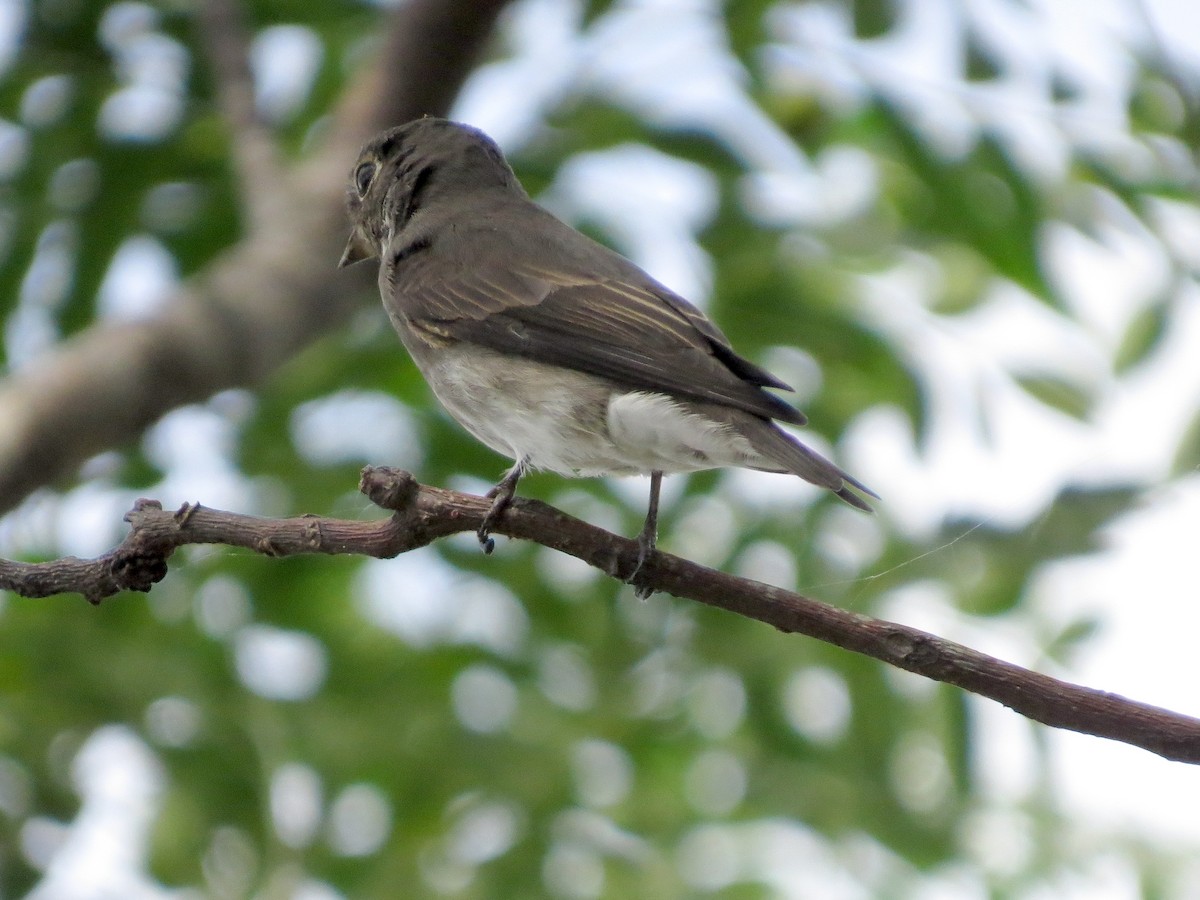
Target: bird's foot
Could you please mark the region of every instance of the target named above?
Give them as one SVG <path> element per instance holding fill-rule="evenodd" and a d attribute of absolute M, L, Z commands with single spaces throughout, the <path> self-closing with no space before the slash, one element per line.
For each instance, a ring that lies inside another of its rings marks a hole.
<path fill-rule="evenodd" d="M 642 580 L 645 566 L 655 552 L 656 546 L 656 529 L 644 530 L 638 535 L 638 551 L 636 565 L 626 581 L 635 588 L 635 596 L 640 600 L 647 600 L 654 592 L 653 587 Z"/>
<path fill-rule="evenodd" d="M 635 595 L 641 600 L 647 600 L 655 590 L 641 578 L 645 565 L 655 552 L 657 535 L 657 523 L 660 491 L 663 473 L 659 471 L 651 472 L 650 493 L 647 515 L 641 532 L 638 537 L 638 552 L 636 565 L 626 582 L 635 587 Z"/>
<path fill-rule="evenodd" d="M 486 496 L 493 499 L 492 506 L 477 531 L 478 540 L 485 554 L 491 554 L 495 547 L 495 541 L 490 535 L 491 531 L 498 523 L 512 501 L 512 493 L 500 494 L 492 490 Z"/>
<path fill-rule="evenodd" d="M 495 542 L 491 535 L 491 531 L 498 523 L 512 502 L 517 484 L 525 468 L 525 461 L 520 461 L 505 476 L 501 481 L 485 494 L 485 498 L 492 499 L 492 504 L 477 532 L 477 538 L 485 554 L 491 554 L 495 547 Z"/>

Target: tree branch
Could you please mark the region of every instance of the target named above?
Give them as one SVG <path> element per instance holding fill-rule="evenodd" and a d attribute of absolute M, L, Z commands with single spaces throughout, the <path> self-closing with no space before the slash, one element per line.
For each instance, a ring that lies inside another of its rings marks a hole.
<path fill-rule="evenodd" d="M 406 28 L 391 28 L 387 33 L 381 59 L 386 61 L 384 76 L 387 82 L 373 96 L 375 101 L 374 120 L 382 125 L 399 124 L 421 115 L 434 115 L 448 111 L 460 88 L 462 79 L 450 80 L 434 75 L 440 71 L 469 72 L 476 63 L 497 19 L 510 0 L 472 0 L 472 2 L 410 4 Z M 396 84 L 405 85 L 407 97 L 394 90 Z M 480 21 L 488 22 L 488 27 L 480 28 Z"/>
<path fill-rule="evenodd" d="M 175 406 L 202 400 L 225 388 L 258 386 L 289 358 L 312 341 L 347 321 L 373 286 L 373 273 L 335 268 L 348 231 L 343 206 L 344 178 L 361 144 L 377 129 L 428 113 L 441 113 L 470 70 L 474 53 L 489 34 L 505 0 L 409 0 L 390 15 L 390 45 L 419 47 L 423 70 L 413 69 L 413 60 L 382 58 L 346 88 L 321 146 L 310 158 L 285 171 L 282 181 L 288 209 L 272 228 L 255 231 L 178 288 L 157 317 L 135 324 L 96 324 L 43 358 L 0 384 L 0 510 L 11 508 L 33 490 L 73 474 L 80 464 L 99 452 L 135 442 L 143 430 Z"/>
<path fill-rule="evenodd" d="M 661 551 L 654 554 L 638 576 L 655 589 L 761 621 L 786 632 L 804 634 L 994 700 L 1042 724 L 1128 743 L 1177 762 L 1200 763 L 1200 720 L 1116 695 L 1066 682 L 1003 661 L 920 630 L 841 609 L 789 591 L 716 571 Z M 177 547 L 188 544 L 225 544 L 276 557 L 304 553 L 357 554 L 386 559 L 452 534 L 478 529 L 492 504 L 485 498 L 418 484 L 409 473 L 389 468 L 366 468 L 359 488 L 376 504 L 395 513 L 389 519 L 373 522 L 346 521 L 313 516 L 270 520 L 187 504 L 175 512 L 164 511 L 157 501 L 140 500 L 126 516 L 132 531 L 118 548 L 95 560 L 64 559 L 36 564 L 0 560 L 0 587 L 30 598 L 75 591 L 95 603 L 122 590 L 146 591 L 166 574 L 168 559 Z M 611 576 L 625 580 L 636 567 L 638 542 L 599 529 L 536 500 L 517 498 L 493 531 L 510 537 L 529 540 L 576 557 Z"/>
<path fill-rule="evenodd" d="M 217 99 L 223 115 L 232 132 L 230 146 L 239 182 L 239 194 L 251 226 L 256 231 L 287 220 L 283 218 L 287 195 L 277 145 L 271 132 L 258 114 L 253 75 L 249 61 L 250 39 L 243 9 L 238 0 L 206 0 L 197 9 L 199 33 L 216 87 Z"/>

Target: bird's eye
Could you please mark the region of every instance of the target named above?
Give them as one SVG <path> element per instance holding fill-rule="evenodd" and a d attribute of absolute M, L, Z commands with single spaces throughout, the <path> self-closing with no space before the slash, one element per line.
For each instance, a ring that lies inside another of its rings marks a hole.
<path fill-rule="evenodd" d="M 366 162 L 359 165 L 355 171 L 354 176 L 355 185 L 360 198 L 364 198 L 371 184 L 376 173 L 377 167 L 375 163 L 371 162 Z"/>

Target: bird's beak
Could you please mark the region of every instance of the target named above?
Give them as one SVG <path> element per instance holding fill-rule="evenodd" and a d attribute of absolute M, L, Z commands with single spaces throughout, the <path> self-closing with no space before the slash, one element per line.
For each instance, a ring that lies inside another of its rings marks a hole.
<path fill-rule="evenodd" d="M 356 228 L 352 231 L 342 256 L 338 264 L 339 269 L 364 260 L 371 258 L 375 255 L 373 249 Z"/>

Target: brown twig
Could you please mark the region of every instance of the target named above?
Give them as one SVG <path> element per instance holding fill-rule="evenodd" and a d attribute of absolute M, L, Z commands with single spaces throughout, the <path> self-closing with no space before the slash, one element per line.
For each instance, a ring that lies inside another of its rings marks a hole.
<path fill-rule="evenodd" d="M 663 552 L 656 552 L 639 575 L 650 587 L 764 622 L 786 632 L 800 633 L 989 698 L 1046 725 L 1120 741 L 1177 761 L 1200 764 L 1200 720 L 1033 672 L 920 630 L 848 611 L 782 589 L 719 572 Z M 126 517 L 132 531 L 119 547 L 97 560 L 65 559 L 35 564 L 0 561 L 0 587 L 34 598 L 68 591 L 82 594 L 95 603 L 122 590 L 146 591 L 165 575 L 168 558 L 177 547 L 187 544 L 226 544 L 277 557 L 302 553 L 359 554 L 386 559 L 451 534 L 478 529 L 491 504 L 484 498 L 418 484 L 409 473 L 387 468 L 365 468 L 360 488 L 374 503 L 395 513 L 387 520 L 372 522 L 346 521 L 312 516 L 282 519 L 266 519 L 187 505 L 175 512 L 164 511 L 156 501 L 140 500 Z M 637 564 L 637 542 L 599 529 L 538 501 L 517 499 L 493 531 L 568 553 L 616 578 L 626 579 Z"/>

